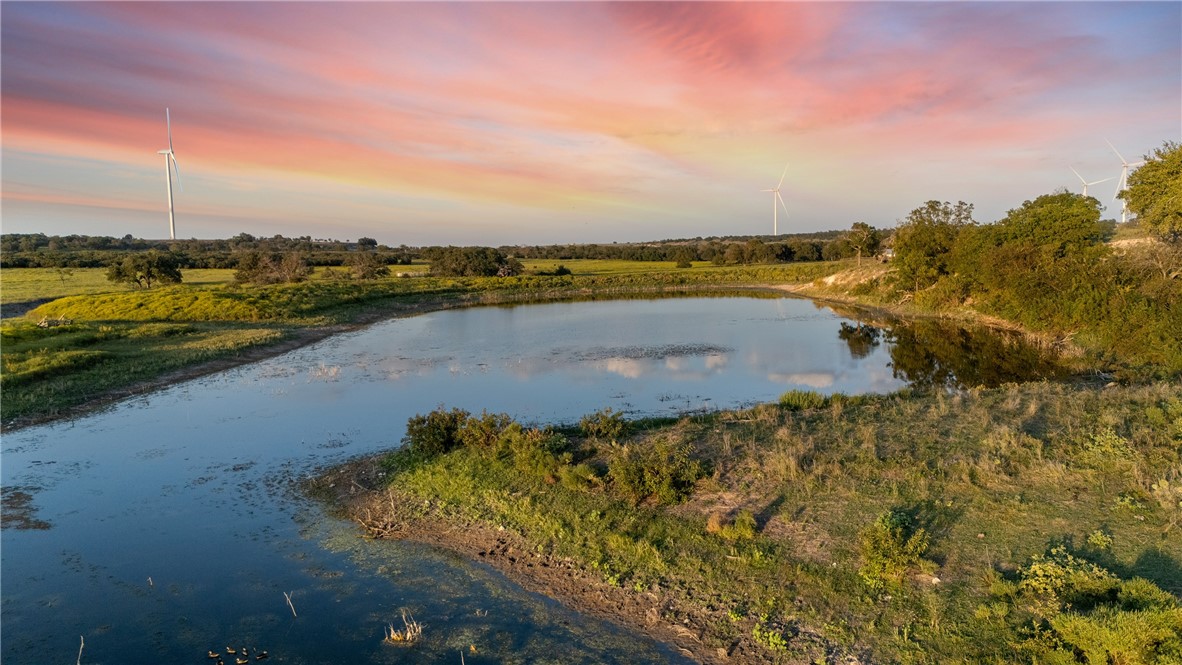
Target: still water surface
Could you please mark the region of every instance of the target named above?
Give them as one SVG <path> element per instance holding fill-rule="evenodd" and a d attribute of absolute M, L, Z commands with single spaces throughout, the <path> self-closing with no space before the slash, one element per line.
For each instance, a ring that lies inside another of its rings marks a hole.
<path fill-rule="evenodd" d="M 5 528 L 2 533 L 2 659 L 7 665 L 73 662 L 84 635 L 83 663 L 212 663 L 204 654 L 230 645 L 268 650 L 276 663 L 459 663 L 461 650 L 467 663 L 685 663 L 680 654 L 524 591 L 485 566 L 414 544 L 362 542 L 352 525 L 332 519 L 294 492 L 293 481 L 327 465 L 399 444 L 408 417 L 442 406 L 507 413 L 528 423 L 572 422 L 605 406 L 639 416 L 742 406 L 773 400 L 789 388 L 848 393 L 888 392 L 913 382 L 954 383 L 957 376 L 1019 378 L 1002 371 L 1016 347 L 974 337 L 866 327 L 804 299 L 778 298 L 693 298 L 565 303 L 447 311 L 385 322 L 272 359 L 172 387 L 81 419 L 5 434 L 1 468 L 7 512 L 26 498 L 31 528 Z M 426 626 L 423 642 L 406 649 L 381 644 L 382 628 L 407 608 Z M 953 368 L 937 359 L 952 352 L 901 347 L 927 334 L 959 355 L 986 355 L 985 362 Z M 298 616 L 286 604 L 288 591 Z"/>

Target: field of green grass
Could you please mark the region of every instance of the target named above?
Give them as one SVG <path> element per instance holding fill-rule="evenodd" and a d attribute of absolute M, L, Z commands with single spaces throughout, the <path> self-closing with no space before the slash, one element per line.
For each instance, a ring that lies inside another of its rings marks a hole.
<path fill-rule="evenodd" d="M 51 268 L 20 268 L 0 270 L 0 304 L 6 304 L 76 295 L 133 291 L 134 287 L 124 284 L 116 284 L 107 280 L 105 268 L 75 268 L 62 270 Z M 208 286 L 229 283 L 233 278 L 233 269 L 193 269 L 183 271 L 184 283 L 190 286 Z"/>
<path fill-rule="evenodd" d="M 688 623 L 708 646 L 746 645 L 754 653 L 741 662 L 885 662 L 916 663 L 1174 663 L 1182 648 L 1182 388 L 1168 384 L 1091 390 L 1062 384 L 1028 384 L 950 395 L 901 394 L 848 398 L 791 392 L 778 404 L 669 421 L 629 424 L 598 414 L 581 429 L 524 432 L 488 417 L 471 417 L 439 452 L 444 417 L 411 429 L 410 445 L 386 458 L 392 512 L 385 517 L 443 530 L 477 524 L 523 537 L 525 550 L 547 553 L 599 574 L 605 584 L 655 596 L 670 624 Z"/>

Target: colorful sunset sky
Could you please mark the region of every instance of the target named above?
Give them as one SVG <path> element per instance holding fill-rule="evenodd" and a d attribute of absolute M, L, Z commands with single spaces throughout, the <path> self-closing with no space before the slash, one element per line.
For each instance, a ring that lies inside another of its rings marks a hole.
<path fill-rule="evenodd" d="M 1042 3 L 814 3 L 536 2 L 532 3 L 274 2 L 3 3 L 0 7 L 3 232 L 168 237 L 163 147 L 167 106 L 183 189 L 174 192 L 178 238 L 218 238 L 241 233 L 347 239 L 370 236 L 387 245 L 581 243 L 772 233 L 772 188 L 785 170 L 780 233 L 849 228 L 857 220 L 888 229 L 928 199 L 971 202 L 979 222 L 995 221 L 1024 201 L 1060 188 L 1081 189 L 1072 167 L 1089 180 L 1113 179 L 1089 189 L 1108 206 L 1105 217 L 1120 217 L 1112 198 L 1121 166 L 1106 138 L 1131 162 L 1182 134 L 1182 2 Z"/>

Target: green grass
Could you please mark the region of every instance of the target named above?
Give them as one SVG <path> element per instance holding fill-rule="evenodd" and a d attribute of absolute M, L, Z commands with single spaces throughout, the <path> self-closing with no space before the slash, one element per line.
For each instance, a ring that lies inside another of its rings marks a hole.
<path fill-rule="evenodd" d="M 1182 481 L 1182 388 L 1167 384 L 1099 390 L 1060 384 L 1031 384 L 952 395 L 892 395 L 830 400 L 822 407 L 788 408 L 773 405 L 696 417 L 645 429 L 620 444 L 637 448 L 668 440 L 687 442 L 710 471 L 682 506 L 639 505 L 604 471 L 622 451 L 597 439 L 574 440 L 566 452 L 541 465 L 503 446 L 465 446 L 435 458 L 408 463 L 403 452 L 387 462 L 390 487 L 423 515 L 452 524 L 476 522 L 516 532 L 534 549 L 573 559 L 582 569 L 597 571 L 606 583 L 657 595 L 714 616 L 702 639 L 722 647 L 748 634 L 766 650 L 757 660 L 812 659 L 824 654 L 856 654 L 873 662 L 1056 662 L 1056 643 L 1032 642 L 1025 621 L 1032 618 L 1068 627 L 1104 624 L 1106 615 L 1076 620 L 1087 607 L 1036 610 L 1019 582 L 1039 556 L 1058 545 L 1124 579 L 1145 578 L 1176 598 L 1182 593 L 1182 496 L 1168 493 Z M 904 556 L 866 544 L 888 514 L 921 530 L 893 537 Z M 744 512 L 755 516 L 758 534 L 740 533 Z M 868 563 L 891 580 L 887 585 L 869 583 Z M 600 469 L 599 474 L 574 473 L 575 468 Z M 1181 620 L 1172 639 L 1182 645 Z"/>
<path fill-rule="evenodd" d="M 6 423 L 16 417 L 33 415 L 48 416 L 63 412 L 102 393 L 144 381 L 203 362 L 236 354 L 251 347 L 273 343 L 284 337 L 284 328 L 198 323 L 176 324 L 120 322 L 110 323 L 79 323 L 51 328 L 39 328 L 30 321 L 9 321 L 0 326 L 0 343 L 3 349 L 0 387 L 3 391 L 0 416 Z"/>
<path fill-rule="evenodd" d="M 52 268 L 9 268 L 0 271 L 0 303 L 5 304 L 76 295 L 132 291 L 134 286 L 113 283 L 106 280 L 106 268 L 73 268 L 61 273 Z M 183 271 L 184 284 L 191 286 L 206 286 L 229 283 L 233 278 L 233 269 L 192 269 Z"/>

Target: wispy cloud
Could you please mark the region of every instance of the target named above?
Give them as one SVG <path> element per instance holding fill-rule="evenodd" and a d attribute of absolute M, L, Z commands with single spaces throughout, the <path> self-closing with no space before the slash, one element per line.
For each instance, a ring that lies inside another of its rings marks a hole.
<path fill-rule="evenodd" d="M 1066 164 L 1104 166 L 1103 135 L 1135 154 L 1179 136 L 1182 8 L 1172 3 L 242 3 L 14 3 L 5 6 L 2 47 L 4 184 L 34 210 L 32 155 L 77 159 L 61 174 L 79 200 L 107 198 L 96 159 L 148 174 L 164 141 L 163 107 L 172 106 L 178 158 L 196 182 L 224 185 L 186 190 L 177 208 L 231 206 L 228 183 L 264 178 L 273 214 L 256 217 L 285 233 L 309 232 L 284 226 L 294 213 L 278 184 L 286 175 L 299 190 L 355 188 L 369 204 L 339 203 L 339 219 L 362 234 L 396 242 L 422 219 L 441 220 L 440 207 L 485 214 L 464 230 L 474 242 L 636 239 L 765 231 L 763 199 L 752 195 L 790 159 L 790 231 L 845 227 L 856 218 L 885 226 L 922 201 L 962 190 L 987 217 L 1072 180 Z M 385 199 L 395 209 L 408 200 L 424 202 L 417 222 L 374 213 Z M 36 216 L 23 211 L 5 230 L 39 230 Z M 61 194 L 43 197 L 46 211 L 61 202 Z M 441 228 L 437 242 L 454 242 Z"/>

